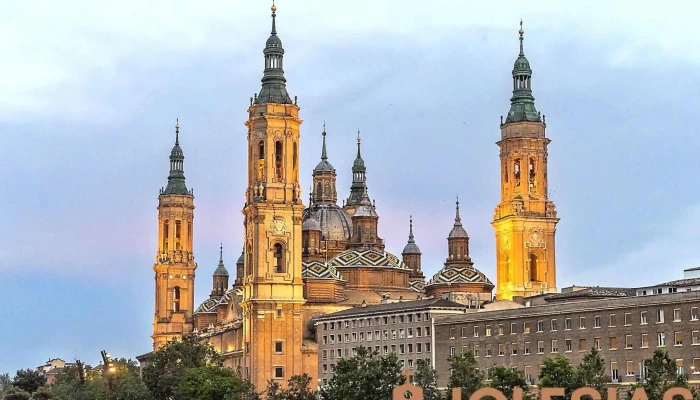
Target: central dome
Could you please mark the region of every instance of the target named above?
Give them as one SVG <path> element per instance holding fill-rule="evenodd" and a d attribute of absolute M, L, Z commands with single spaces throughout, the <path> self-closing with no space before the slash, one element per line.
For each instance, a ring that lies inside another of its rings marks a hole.
<path fill-rule="evenodd" d="M 316 219 L 320 225 L 323 237 L 327 240 L 346 241 L 350 238 L 352 230 L 352 222 L 351 218 L 347 212 L 335 204 L 314 204 L 313 209 Z M 304 220 L 308 220 L 310 211 L 307 207 L 303 213 Z"/>

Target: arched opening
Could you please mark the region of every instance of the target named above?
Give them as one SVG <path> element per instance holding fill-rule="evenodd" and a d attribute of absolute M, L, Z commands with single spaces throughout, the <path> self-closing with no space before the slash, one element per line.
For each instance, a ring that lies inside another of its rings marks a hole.
<path fill-rule="evenodd" d="M 530 158 L 529 163 L 529 182 L 530 188 L 534 188 L 535 184 L 535 174 L 536 176 L 535 169 L 535 162 L 534 158 Z"/>
<path fill-rule="evenodd" d="M 516 180 L 516 186 L 519 186 L 520 184 L 520 160 L 519 158 L 515 160 L 514 165 L 514 176 Z"/>
<path fill-rule="evenodd" d="M 322 197 L 322 182 L 319 181 L 317 184 L 315 196 L 316 200 L 320 200 Z"/>
<path fill-rule="evenodd" d="M 181 250 L 181 222 L 180 220 L 176 220 L 175 240 L 175 250 Z"/>
<path fill-rule="evenodd" d="M 298 182 L 298 169 L 297 165 L 298 153 L 298 146 L 296 142 L 294 142 L 293 147 L 293 166 L 294 182 Z"/>
<path fill-rule="evenodd" d="M 247 271 L 245 271 L 245 275 L 249 275 L 252 274 L 252 245 L 249 244 L 248 247 L 247 251 L 244 257 L 244 260 L 247 261 Z"/>
<path fill-rule="evenodd" d="M 505 162 L 504 169 L 504 177 L 506 184 L 509 181 L 508 166 L 507 162 L 506 164 Z"/>
<path fill-rule="evenodd" d="M 275 143 L 275 162 L 276 176 L 278 180 L 282 180 L 282 142 L 278 141 L 276 142 Z"/>
<path fill-rule="evenodd" d="M 163 229 L 163 241 L 162 246 L 163 252 L 168 252 L 169 250 L 168 246 L 169 232 L 169 223 L 167 220 L 164 222 Z"/>
<path fill-rule="evenodd" d="M 275 273 L 283 273 L 285 272 L 285 268 L 284 251 L 283 246 L 278 243 L 274 245 L 275 270 Z"/>
<path fill-rule="evenodd" d="M 538 281 L 538 259 L 536 255 L 534 254 L 530 254 L 530 281 Z"/>
<path fill-rule="evenodd" d="M 263 141 L 260 141 L 258 145 L 258 170 L 257 179 L 260 180 L 264 180 L 264 175 L 265 153 L 265 146 Z"/>
<path fill-rule="evenodd" d="M 175 312 L 179 312 L 180 310 L 180 287 L 176 285 L 173 289 L 173 311 Z"/>

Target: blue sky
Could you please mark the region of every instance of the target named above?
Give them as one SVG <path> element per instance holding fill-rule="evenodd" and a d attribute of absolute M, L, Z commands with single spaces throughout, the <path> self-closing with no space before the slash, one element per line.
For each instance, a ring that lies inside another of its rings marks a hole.
<path fill-rule="evenodd" d="M 454 218 L 454 196 L 460 195 L 462 220 L 471 238 L 471 255 L 475 265 L 495 281 L 495 247 L 491 219 L 499 197 L 498 122 L 509 106 L 512 66 L 518 51 L 518 21 L 524 18 L 525 52 L 533 68 L 533 88 L 538 110 L 548 117 L 550 189 L 561 218 L 557 232 L 558 285 L 644 285 L 682 277 L 682 269 L 700 264 L 700 212 L 697 153 L 700 142 L 694 118 L 700 105 L 696 92 L 700 59 L 696 18 L 699 6 L 692 2 L 671 2 L 663 8 L 643 7 L 632 1 L 562 3 L 555 1 L 514 2 L 357 0 L 344 2 L 278 0 L 278 32 L 284 44 L 289 94 L 298 96 L 303 121 L 301 150 L 302 188 L 307 188 L 320 155 L 322 123 L 327 122 L 329 158 L 338 172 L 339 198 L 348 196 L 357 129 L 361 130 L 370 192 L 380 214 L 380 231 L 389 251 L 399 254 L 407 239 L 409 214 L 413 214 L 416 239 L 422 251 L 426 276 L 438 271 L 446 255 L 446 238 Z M 96 363 L 103 348 L 122 358 L 147 352 L 151 345 L 157 194 L 166 181 L 175 117 L 180 119 L 187 182 L 196 195 L 195 240 L 198 303 L 207 297 L 221 242 L 230 272 L 241 248 L 245 169 L 245 118 L 250 95 L 259 90 L 263 67 L 262 49 L 271 29 L 268 2 L 208 1 L 205 5 L 182 1 L 74 2 L 6 2 L 0 5 L 0 176 L 0 322 L 0 372 L 36 366 L 53 357 Z"/>

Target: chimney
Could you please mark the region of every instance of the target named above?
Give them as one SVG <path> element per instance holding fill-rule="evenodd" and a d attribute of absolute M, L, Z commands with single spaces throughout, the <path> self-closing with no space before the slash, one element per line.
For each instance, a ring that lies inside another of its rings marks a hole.
<path fill-rule="evenodd" d="M 367 301 L 363 300 L 361 306 L 362 308 L 363 306 L 363 308 L 367 306 L 366 302 Z"/>

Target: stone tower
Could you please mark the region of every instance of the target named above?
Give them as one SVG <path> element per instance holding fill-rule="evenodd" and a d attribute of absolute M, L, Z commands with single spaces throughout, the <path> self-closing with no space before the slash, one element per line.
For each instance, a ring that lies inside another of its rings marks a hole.
<path fill-rule="evenodd" d="M 245 247 L 242 308 L 244 321 L 244 373 L 256 387 L 263 388 L 270 378 L 285 386 L 288 378 L 313 369 L 304 365 L 302 350 L 303 323 L 302 306 L 305 302 L 303 295 L 302 266 L 302 212 L 304 208 L 298 181 L 300 124 L 299 109 L 287 92 L 283 69 L 283 47 L 276 31 L 276 7 L 272 6 L 272 30 L 264 50 L 265 67 L 260 93 L 254 97 L 248 110 L 249 118 L 246 123 L 248 142 L 248 184 L 243 212 L 245 219 Z"/>
<path fill-rule="evenodd" d="M 223 245 L 221 245 L 220 250 L 220 257 L 218 265 L 216 269 L 213 274 L 213 281 L 212 290 L 210 294 L 210 298 L 221 298 L 226 292 L 228 290 L 229 274 L 227 270 L 224 265 L 223 258 Z"/>
<path fill-rule="evenodd" d="M 166 188 L 160 190 L 158 210 L 158 248 L 156 261 L 154 265 L 156 302 L 155 307 L 153 340 L 155 351 L 165 345 L 168 340 L 180 339 L 184 333 L 193 332 L 194 293 L 195 271 L 197 267 L 192 249 L 194 200 L 193 192 L 188 190 L 185 184 L 184 167 L 184 155 L 179 144 L 179 122 L 176 126 L 176 140 L 170 156 L 170 171 Z"/>
<path fill-rule="evenodd" d="M 515 296 L 525 296 L 556 291 L 555 237 L 556 225 L 558 221 L 554 203 L 548 198 L 547 179 L 547 147 L 550 141 L 545 135 L 545 120 L 536 109 L 531 88 L 532 71 L 523 50 L 523 31 L 521 21 L 520 38 L 520 52 L 513 69 L 513 93 L 510 110 L 505 121 L 501 118 L 501 140 L 497 143 L 500 148 L 501 172 L 501 200 L 495 211 L 493 225 L 495 230 L 497 250 L 497 282 L 496 295 L 498 299 L 511 299 Z"/>
<path fill-rule="evenodd" d="M 413 233 L 413 227 L 412 216 L 410 216 L 408 241 L 402 252 L 402 261 L 411 269 L 411 273 L 409 277 L 409 282 L 419 282 L 424 284 L 425 278 L 421 268 L 421 260 L 422 254 L 416 243 Z"/>

